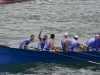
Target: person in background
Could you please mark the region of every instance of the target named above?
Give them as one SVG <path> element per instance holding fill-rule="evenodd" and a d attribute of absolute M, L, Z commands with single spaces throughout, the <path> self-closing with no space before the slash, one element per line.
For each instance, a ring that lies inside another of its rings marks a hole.
<path fill-rule="evenodd" d="M 38 50 L 41 51 L 42 51 L 44 47 L 46 42 L 47 42 L 47 38 L 48 36 L 46 34 L 42 37 L 44 38 L 41 38 L 41 34 L 43 30 L 44 29 L 41 29 L 39 35 L 38 36 L 39 40 L 38 45 Z"/>
<path fill-rule="evenodd" d="M 81 44 L 77 41 L 79 37 L 80 36 L 76 35 L 75 34 L 74 39 L 70 40 L 69 43 L 69 51 L 78 51 L 77 48 L 85 49 L 84 48 L 85 46 Z"/>
<path fill-rule="evenodd" d="M 89 51 L 93 51 L 94 46 L 94 42 L 96 38 L 98 38 L 99 35 L 95 35 L 95 37 L 94 38 L 90 38 L 86 43 L 86 50 Z"/>
<path fill-rule="evenodd" d="M 68 33 L 66 31 L 64 34 L 64 37 L 61 41 L 62 50 L 65 52 L 68 51 L 69 40 L 67 39 L 68 37 Z"/>
<path fill-rule="evenodd" d="M 58 48 L 60 47 L 54 46 L 54 42 L 55 36 L 56 35 L 52 34 L 51 33 L 50 38 L 47 42 L 43 50 L 46 51 L 53 51 L 60 52 L 60 50 Z"/>
<path fill-rule="evenodd" d="M 20 43 L 19 48 L 19 49 L 28 50 L 28 44 L 32 41 L 34 40 L 35 36 L 33 35 L 31 35 L 30 38 L 25 39 L 24 41 Z"/>

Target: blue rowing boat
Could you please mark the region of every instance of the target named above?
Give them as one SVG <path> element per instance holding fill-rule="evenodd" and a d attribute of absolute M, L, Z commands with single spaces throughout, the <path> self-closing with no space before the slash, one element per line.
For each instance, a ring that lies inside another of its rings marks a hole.
<path fill-rule="evenodd" d="M 17 64 L 29 62 L 49 62 L 47 63 L 54 62 L 52 63 L 60 62 L 58 63 L 63 62 L 69 62 L 67 63 L 72 62 L 70 63 L 74 62 L 72 63 L 77 62 L 82 62 L 84 61 L 97 64 L 100 64 L 96 62 L 100 62 L 100 53 L 95 51 L 89 52 L 53 52 L 43 51 L 39 51 L 33 50 L 35 51 L 31 50 L 23 50 L 15 48 L 12 48 L 4 46 L 0 46 L 0 65 L 7 64 Z"/>
<path fill-rule="evenodd" d="M 29 1 L 27 0 L 0 0 L 0 4 L 7 4 L 19 2 Z"/>

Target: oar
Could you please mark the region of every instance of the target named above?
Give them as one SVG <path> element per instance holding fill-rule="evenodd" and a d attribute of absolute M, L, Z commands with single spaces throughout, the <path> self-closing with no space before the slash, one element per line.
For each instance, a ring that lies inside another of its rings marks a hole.
<path fill-rule="evenodd" d="M 32 48 L 36 50 L 38 49 L 38 48 L 30 46 L 27 47 Z"/>
<path fill-rule="evenodd" d="M 0 47 L 3 47 L 10 48 L 10 47 L 2 45 L 0 45 Z"/>
<path fill-rule="evenodd" d="M 95 49 L 91 49 L 94 51 L 100 53 L 100 52 Z M 89 47 L 85 46 L 87 47 L 85 48 L 91 48 Z"/>
<path fill-rule="evenodd" d="M 72 56 L 59 53 L 55 52 L 51 52 L 53 53 L 64 56 L 76 59 L 84 61 L 95 64 L 100 64 L 100 63 L 95 62 L 93 61 L 87 60 L 80 58 Z"/>
<path fill-rule="evenodd" d="M 95 55 L 86 53 L 76 51 L 76 53 L 78 53 L 90 56 L 99 57 L 100 59 L 100 56 Z M 86 46 L 85 45 L 85 47 L 86 47 Z"/>
<path fill-rule="evenodd" d="M 100 56 L 95 55 L 86 53 L 76 51 L 78 52 L 75 53 L 78 53 L 90 56 L 99 57 L 100 59 Z"/>
<path fill-rule="evenodd" d="M 78 53 L 90 56 L 99 57 L 100 59 L 100 56 L 95 55 L 86 53 L 79 52 L 75 52 Z"/>

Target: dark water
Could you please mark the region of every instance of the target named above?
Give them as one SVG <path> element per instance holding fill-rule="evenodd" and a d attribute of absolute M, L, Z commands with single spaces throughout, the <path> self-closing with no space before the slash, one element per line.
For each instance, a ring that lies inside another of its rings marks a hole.
<path fill-rule="evenodd" d="M 79 74 L 84 75 L 99 75 L 100 68 L 100 64 L 99 66 L 97 65 L 92 64 L 88 63 L 82 63 L 84 64 L 83 66 L 81 62 L 81 64 L 79 63 L 75 64 L 61 63 L 27 63 L 23 64 L 18 64 L 8 65 L 4 65 L 0 66 L 0 74 L 5 75 L 5 74 L 10 75 L 8 74 L 21 75 L 28 74 L 32 75 L 30 74 L 35 75 L 73 75 L 71 74 L 77 75 L 81 75 Z"/>
<path fill-rule="evenodd" d="M 79 36 L 79 42 L 85 44 L 85 43 L 89 38 L 93 37 L 97 34 L 100 33 L 100 1 L 98 0 L 40 0 L 35 3 L 33 1 L 29 2 L 18 3 L 5 5 L 0 5 L 0 44 L 3 45 L 4 45 L 17 48 L 20 42 L 28 37 L 32 34 L 33 34 L 36 36 L 34 42 L 29 45 L 36 47 L 37 47 L 38 39 L 37 37 L 40 29 L 43 28 L 44 28 L 42 35 L 44 34 L 48 34 L 49 35 L 52 33 L 56 34 L 55 45 L 60 46 L 60 41 L 63 37 L 63 34 L 66 32 L 70 33 L 69 34 L 69 39 L 72 39 L 75 34 L 78 34 Z M 4 65 L 0 66 L 0 74 L 16 74 L 21 75 L 25 74 L 40 75 L 73 75 L 71 74 L 78 75 L 100 75 L 99 73 L 100 69 L 99 66 L 89 66 L 78 68 L 72 67 L 65 64 L 50 63 L 31 63 L 29 64 L 25 63 L 27 64 L 13 65 Z"/>

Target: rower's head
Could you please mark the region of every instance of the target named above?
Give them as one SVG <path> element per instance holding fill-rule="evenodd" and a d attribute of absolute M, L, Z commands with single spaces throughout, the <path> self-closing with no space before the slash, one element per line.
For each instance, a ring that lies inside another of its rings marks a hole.
<path fill-rule="evenodd" d="M 77 35 L 75 35 L 74 38 L 76 40 L 78 40 L 79 36 Z"/>
<path fill-rule="evenodd" d="M 47 38 L 48 36 L 46 33 L 43 37 L 44 42 Z"/>
<path fill-rule="evenodd" d="M 98 39 L 100 39 L 100 35 L 99 33 Z"/>
<path fill-rule="evenodd" d="M 99 34 L 95 35 L 95 38 L 98 38 L 99 35 L 97 35 Z"/>
<path fill-rule="evenodd" d="M 35 38 L 35 36 L 33 35 L 30 36 L 30 41 L 33 41 Z"/>
<path fill-rule="evenodd" d="M 68 38 L 66 37 L 68 37 L 68 33 L 66 31 L 64 34 L 64 37 Z"/>
<path fill-rule="evenodd" d="M 52 33 L 50 36 L 51 39 L 54 39 L 55 37 L 54 33 L 53 35 Z"/>

